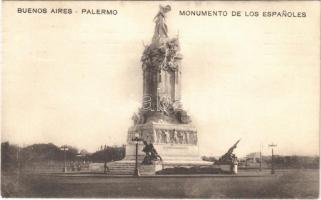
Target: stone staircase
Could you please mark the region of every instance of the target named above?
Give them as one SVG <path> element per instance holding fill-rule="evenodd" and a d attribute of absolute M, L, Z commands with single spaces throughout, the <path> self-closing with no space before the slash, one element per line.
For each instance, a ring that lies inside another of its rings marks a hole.
<path fill-rule="evenodd" d="M 122 161 L 118 161 L 112 162 L 107 164 L 108 168 L 109 169 L 108 174 L 113 175 L 132 175 L 134 174 L 135 166 L 135 161 L 127 160 L 120 160 Z"/>
<path fill-rule="evenodd" d="M 132 175 L 134 174 L 135 166 L 135 161 L 131 160 L 120 160 L 122 161 L 118 161 L 112 162 L 107 164 L 109 170 L 108 173 L 110 175 Z M 162 169 L 161 165 L 159 163 L 150 165 L 142 165 L 140 161 L 138 164 L 138 167 L 140 175 L 155 175 L 155 172 Z"/>

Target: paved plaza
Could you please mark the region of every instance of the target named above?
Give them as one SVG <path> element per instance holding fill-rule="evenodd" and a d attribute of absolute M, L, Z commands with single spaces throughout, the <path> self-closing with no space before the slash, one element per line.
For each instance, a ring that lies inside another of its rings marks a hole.
<path fill-rule="evenodd" d="M 123 198 L 127 197 L 136 198 L 318 198 L 319 184 L 319 170 L 280 170 L 274 175 L 270 175 L 268 169 L 262 172 L 254 171 L 242 171 L 237 175 L 196 175 L 188 176 L 184 175 L 172 176 L 154 176 L 140 177 L 136 178 L 131 176 L 108 176 L 100 174 L 37 174 L 21 175 L 18 184 L 16 179 L 7 177 L 2 177 L 2 196 L 21 197 L 80 197 Z"/>

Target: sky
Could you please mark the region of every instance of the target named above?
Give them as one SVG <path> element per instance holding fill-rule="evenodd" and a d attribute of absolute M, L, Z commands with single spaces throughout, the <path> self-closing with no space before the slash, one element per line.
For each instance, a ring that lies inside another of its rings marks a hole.
<path fill-rule="evenodd" d="M 262 149 L 263 154 L 270 154 L 269 143 L 277 143 L 276 154 L 287 155 L 319 155 L 320 35 L 320 1 L 310 2 L 238 2 L 169 2 L 172 8 L 168 15 L 167 22 L 170 37 L 179 36 L 183 56 L 182 67 L 182 102 L 198 131 L 199 150 L 201 155 L 221 155 L 240 138 L 241 140 L 236 151 L 239 156 Z M 93 152 L 103 145 L 120 145 L 126 143 L 127 131 L 132 124 L 131 116 L 141 106 L 142 92 L 142 71 L 140 59 L 145 45 L 150 43 L 154 29 L 153 19 L 157 12 L 159 3 L 166 6 L 167 2 L 77 2 L 73 1 L 61 2 L 17 2 L 3 1 L 3 57 L 2 80 L 2 140 L 21 145 L 50 142 L 59 145 L 67 144 Z M 307 12 L 307 18 L 247 17 L 243 13 L 253 11 L 284 11 L 293 12 Z M 241 10 L 243 17 L 224 16 L 180 16 L 178 10 L 225 10 L 229 13 L 233 10 Z M 29 8 L 71 8 L 74 14 L 17 14 L 17 7 Z M 117 9 L 117 15 L 80 15 L 81 9 Z"/>

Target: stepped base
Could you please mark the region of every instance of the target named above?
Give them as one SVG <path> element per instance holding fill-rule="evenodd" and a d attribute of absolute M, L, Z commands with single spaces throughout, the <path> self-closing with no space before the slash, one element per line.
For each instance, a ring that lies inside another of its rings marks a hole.
<path fill-rule="evenodd" d="M 132 175 L 134 174 L 135 166 L 135 160 L 120 160 L 122 161 L 117 161 L 108 163 L 107 166 L 108 168 L 107 173 L 111 175 Z M 138 165 L 139 167 L 139 164 Z"/>
<path fill-rule="evenodd" d="M 156 173 L 157 172 L 167 168 L 171 168 L 180 167 L 188 168 L 198 166 L 209 166 L 214 164 L 211 162 L 204 161 L 200 160 L 166 160 L 162 162 L 160 161 L 156 161 L 152 163 L 154 164 L 149 165 L 145 165 L 141 164 L 141 160 L 139 160 L 138 163 L 138 167 L 140 175 L 155 175 Z M 135 160 L 130 160 L 124 159 L 124 160 L 112 162 L 107 164 L 108 168 L 108 172 L 107 173 L 111 175 L 134 175 L 135 167 Z"/>
<path fill-rule="evenodd" d="M 138 158 L 138 169 L 141 175 L 154 175 L 158 171 L 168 168 L 175 168 L 179 167 L 186 168 L 201 166 L 206 166 L 213 165 L 213 163 L 201 160 L 198 149 L 197 134 L 196 128 L 191 124 L 175 124 L 151 121 L 144 124 L 137 124 L 129 128 L 128 132 L 126 150 L 126 156 L 123 160 L 112 162 L 107 164 L 108 168 L 108 173 L 112 175 L 133 175 L 135 170 L 135 165 L 136 151 Z M 143 165 L 141 164 L 146 154 L 143 150 L 145 146 L 141 140 L 136 145 L 135 138 L 138 136 L 142 140 L 152 144 L 155 149 L 162 159 L 162 161 L 155 162 L 151 165 Z"/>
<path fill-rule="evenodd" d="M 125 160 L 124 158 L 124 160 L 112 162 L 107 164 L 108 168 L 108 172 L 106 172 L 110 175 L 134 175 L 135 169 L 135 160 Z M 139 174 L 142 175 L 155 175 L 156 171 L 158 171 L 162 170 L 162 166 L 160 162 L 155 162 L 151 165 L 144 165 L 139 162 L 138 165 Z"/>

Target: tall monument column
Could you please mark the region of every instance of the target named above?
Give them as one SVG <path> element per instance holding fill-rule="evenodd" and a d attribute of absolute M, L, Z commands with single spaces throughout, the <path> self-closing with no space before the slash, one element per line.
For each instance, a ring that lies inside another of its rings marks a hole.
<path fill-rule="evenodd" d="M 181 64 L 182 56 L 180 53 L 179 38 L 168 38 L 168 29 L 166 23 L 166 14 L 172 9 L 169 5 L 164 7 L 160 6 L 160 9 L 154 19 L 155 25 L 155 29 L 151 44 L 146 46 L 141 59 L 142 63 L 143 77 L 143 103 L 142 107 L 143 111 L 141 118 L 145 118 L 142 123 L 145 123 L 151 120 L 164 120 L 170 123 L 181 123 L 185 124 L 189 122 L 189 118 L 181 107 L 181 74 Z M 152 117 L 157 115 L 156 119 Z"/>
<path fill-rule="evenodd" d="M 141 58 L 143 78 L 143 86 L 142 107 L 132 117 L 134 124 L 128 131 L 126 151 L 126 158 L 118 163 L 132 162 L 136 157 L 136 146 L 133 140 L 137 134 L 145 143 L 139 144 L 138 157 L 140 164 L 145 156 L 142 148 L 147 144 L 151 144 L 162 158 L 161 163 L 164 168 L 177 167 L 191 167 L 197 165 L 208 165 L 213 163 L 207 162 L 201 160 L 198 150 L 198 136 L 196 128 L 193 126 L 190 118 L 184 110 L 181 103 L 181 61 L 183 57 L 180 53 L 180 47 L 178 37 L 170 38 L 168 35 L 168 29 L 166 23 L 166 15 L 172 8 L 169 5 L 165 6 L 161 6 L 157 14 L 154 18 L 155 28 L 151 43 L 146 46 Z M 118 164 L 114 164 L 115 168 Z"/>

